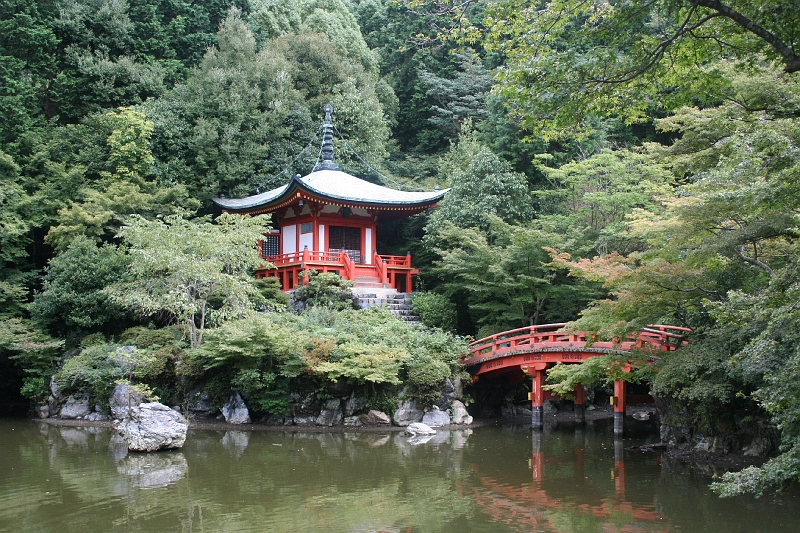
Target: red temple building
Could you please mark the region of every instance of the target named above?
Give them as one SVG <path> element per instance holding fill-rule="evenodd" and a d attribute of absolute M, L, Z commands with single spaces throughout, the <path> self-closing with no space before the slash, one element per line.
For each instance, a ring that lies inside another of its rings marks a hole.
<path fill-rule="evenodd" d="M 302 271 L 311 269 L 339 274 L 342 278 L 354 281 L 357 288 L 383 288 L 406 292 L 412 291 L 412 276 L 418 272 L 412 265 L 410 255 L 401 256 L 383 255 L 377 249 L 377 226 L 383 222 L 407 217 L 434 207 L 447 191 L 411 192 L 396 190 L 368 182 L 344 172 L 334 161 L 331 106 L 326 106 L 321 162 L 306 176 L 295 175 L 286 185 L 257 195 L 239 199 L 218 198 L 214 200 L 225 212 L 247 214 L 271 213 L 275 228 L 259 243 L 262 257 L 277 267 L 258 269 L 256 277 L 278 277 L 285 292 L 302 283 Z"/>

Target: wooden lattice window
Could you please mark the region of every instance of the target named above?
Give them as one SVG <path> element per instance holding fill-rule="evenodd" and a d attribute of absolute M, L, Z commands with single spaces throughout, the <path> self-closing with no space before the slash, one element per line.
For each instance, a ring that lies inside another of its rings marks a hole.
<path fill-rule="evenodd" d="M 276 234 L 271 234 L 266 236 L 265 236 L 261 242 L 261 253 L 262 257 L 268 257 L 275 256 L 279 255 L 280 251 L 280 235 Z"/>

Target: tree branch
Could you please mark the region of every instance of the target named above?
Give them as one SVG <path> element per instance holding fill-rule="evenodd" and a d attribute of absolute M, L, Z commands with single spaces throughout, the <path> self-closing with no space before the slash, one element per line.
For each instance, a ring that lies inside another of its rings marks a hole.
<path fill-rule="evenodd" d="M 765 263 L 760 260 L 756 257 L 749 257 L 744 254 L 744 249 L 745 245 L 744 244 L 739 247 L 736 247 L 734 250 L 737 256 L 741 259 L 747 263 L 755 266 L 765 271 L 771 278 L 775 277 L 774 271 Z"/>
<path fill-rule="evenodd" d="M 770 46 L 783 57 L 785 64 L 784 72 L 791 73 L 800 71 L 800 58 L 794 53 L 790 47 L 775 35 L 770 32 L 734 9 L 718 0 L 692 0 L 693 6 L 701 6 L 713 10 L 731 20 L 740 26 L 758 37 Z"/>

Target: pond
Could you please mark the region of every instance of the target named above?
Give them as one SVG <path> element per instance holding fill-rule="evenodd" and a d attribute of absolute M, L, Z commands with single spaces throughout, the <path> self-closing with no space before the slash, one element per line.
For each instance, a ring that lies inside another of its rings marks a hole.
<path fill-rule="evenodd" d="M 401 432 L 311 432 L 190 430 L 182 450 L 149 454 L 128 453 L 124 444 L 107 428 L 58 427 L 28 420 L 0 420 L 0 531 L 27 532 L 308 532 L 343 533 L 392 532 L 413 533 L 436 532 L 626 532 L 715 532 L 738 533 L 800 531 L 800 494 L 796 490 L 759 499 L 748 497 L 720 500 L 707 489 L 712 473 L 711 469 L 625 448 L 658 441 L 656 427 L 650 421 L 631 428 L 632 437 L 614 440 L 612 420 L 587 421 L 585 426 L 566 425 L 548 426 L 541 433 L 522 426 L 481 426 L 469 430 L 442 431 L 429 440 L 414 439 Z"/>

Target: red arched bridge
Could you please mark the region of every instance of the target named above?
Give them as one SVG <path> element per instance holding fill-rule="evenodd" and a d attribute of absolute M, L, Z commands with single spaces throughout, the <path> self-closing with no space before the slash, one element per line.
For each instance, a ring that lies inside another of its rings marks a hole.
<path fill-rule="evenodd" d="M 610 354 L 626 354 L 636 350 L 654 353 L 672 351 L 687 343 L 684 335 L 692 330 L 684 327 L 665 325 L 649 325 L 637 333 L 631 334 L 626 340 L 598 341 L 592 333 L 566 331 L 563 323 L 524 327 L 496 334 L 470 343 L 470 352 L 462 361 L 474 378 L 484 377 L 489 378 L 513 372 L 512 378 L 522 379 L 526 375 L 532 377 L 532 426 L 536 428 L 543 427 L 543 401 L 553 395 L 543 389 L 546 370 L 556 363 L 579 363 L 592 357 Z M 626 402 L 626 385 L 624 380 L 616 380 L 612 402 L 615 412 L 615 433 L 622 435 Z M 584 390 L 582 385 L 577 385 L 574 392 L 577 418 L 583 420 Z"/>

